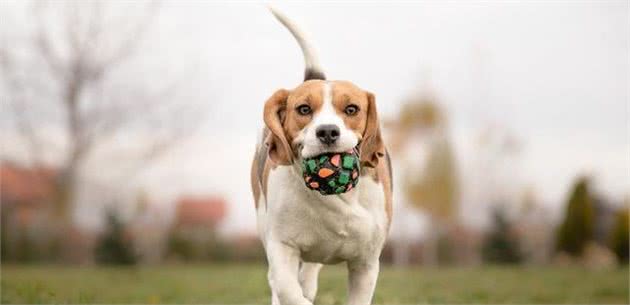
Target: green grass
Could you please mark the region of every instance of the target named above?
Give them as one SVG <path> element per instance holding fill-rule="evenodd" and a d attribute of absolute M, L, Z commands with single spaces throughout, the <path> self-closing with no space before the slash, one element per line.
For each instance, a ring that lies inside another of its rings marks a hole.
<path fill-rule="evenodd" d="M 262 265 L 191 265 L 147 266 L 132 268 L 117 268 L 2 265 L 1 304 L 22 303 L 176 303 L 269 304 L 269 291 L 266 281 L 266 268 Z M 591 271 L 580 268 L 536 267 L 496 267 L 430 269 L 382 267 L 374 303 L 379 304 L 444 303 L 488 304 L 509 303 L 629 303 L 628 267 L 606 271 Z M 346 272 L 342 265 L 325 267 L 320 278 L 320 288 L 316 304 L 344 304 L 346 292 Z"/>

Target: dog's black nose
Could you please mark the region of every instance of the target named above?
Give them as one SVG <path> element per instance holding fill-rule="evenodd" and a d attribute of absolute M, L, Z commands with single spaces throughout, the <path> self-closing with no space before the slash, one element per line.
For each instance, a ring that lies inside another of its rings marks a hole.
<path fill-rule="evenodd" d="M 328 124 L 327 125 L 323 125 L 319 126 L 316 130 L 316 135 L 319 140 L 324 144 L 329 145 L 331 145 L 335 143 L 339 137 L 340 133 L 339 127 L 335 126 L 337 125 Z"/>

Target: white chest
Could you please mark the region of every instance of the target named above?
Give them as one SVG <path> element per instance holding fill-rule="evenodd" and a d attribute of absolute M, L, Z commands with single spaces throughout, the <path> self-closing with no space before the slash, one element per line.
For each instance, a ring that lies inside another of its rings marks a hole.
<path fill-rule="evenodd" d="M 361 177 L 356 188 L 346 194 L 323 196 L 306 188 L 294 168 L 287 166 L 276 168 L 270 172 L 268 180 L 267 198 L 258 205 L 258 218 L 260 234 L 263 240 L 276 239 L 299 249 L 303 260 L 326 263 L 333 263 L 354 258 L 363 255 L 378 255 L 384 242 L 387 229 L 387 219 L 385 211 L 385 195 L 381 184 L 366 176 Z"/>

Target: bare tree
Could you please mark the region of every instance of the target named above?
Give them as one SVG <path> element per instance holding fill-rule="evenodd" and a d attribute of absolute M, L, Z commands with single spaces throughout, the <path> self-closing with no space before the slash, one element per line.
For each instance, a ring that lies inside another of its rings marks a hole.
<path fill-rule="evenodd" d="M 39 166 L 45 163 L 47 155 L 56 152 L 60 157 L 54 166 L 59 169 L 54 182 L 54 203 L 58 218 L 68 223 L 82 167 L 94 152 L 110 150 L 121 136 L 138 139 L 140 143 L 134 147 L 134 157 L 125 152 L 126 174 L 131 175 L 162 154 L 185 135 L 190 134 L 200 118 L 192 105 L 178 98 L 178 90 L 187 79 L 166 80 L 167 76 L 150 75 L 131 77 L 126 74 L 133 65 L 132 60 L 155 51 L 143 47 L 143 39 L 152 27 L 159 10 L 159 2 L 132 2 L 130 7 L 119 7 L 128 4 L 100 1 L 48 2 L 38 1 L 27 8 L 27 34 L 21 39 L 5 39 L 0 47 L 0 67 L 7 107 L 15 124 L 15 130 L 24 142 L 32 165 Z M 60 133 L 60 141 L 51 141 L 48 133 Z M 119 162 L 112 167 L 123 167 Z"/>

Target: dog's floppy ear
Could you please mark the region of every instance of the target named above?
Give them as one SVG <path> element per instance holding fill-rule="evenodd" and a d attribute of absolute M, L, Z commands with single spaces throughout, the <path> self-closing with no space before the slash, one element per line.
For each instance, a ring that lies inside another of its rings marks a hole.
<path fill-rule="evenodd" d="M 360 148 L 360 158 L 362 166 L 375 167 L 378 165 L 379 159 L 385 155 L 385 148 L 382 140 L 376 106 L 375 98 L 373 94 L 369 92 L 366 92 L 368 100 L 367 119 L 366 127 L 364 131 Z"/>
<path fill-rule="evenodd" d="M 269 134 L 265 140 L 268 150 L 269 157 L 276 163 L 282 165 L 289 165 L 292 163 L 293 159 L 292 151 L 285 134 L 283 126 L 286 115 L 286 111 L 287 99 L 289 95 L 289 91 L 284 89 L 280 89 L 273 94 L 266 102 L 264 108 L 264 122 L 271 132 Z"/>

